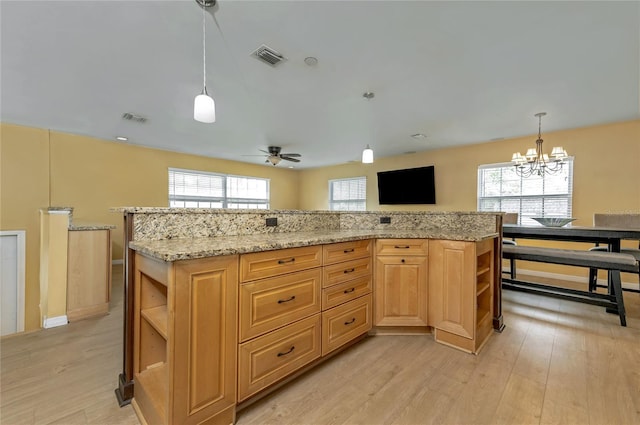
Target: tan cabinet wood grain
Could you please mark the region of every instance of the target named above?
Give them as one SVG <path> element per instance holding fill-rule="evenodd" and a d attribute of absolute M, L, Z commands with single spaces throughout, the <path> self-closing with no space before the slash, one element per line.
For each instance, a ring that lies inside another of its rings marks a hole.
<path fill-rule="evenodd" d="M 323 336 L 322 347 L 322 356 L 326 355 L 366 332 L 372 328 L 372 305 L 371 294 L 361 297 L 349 302 L 323 312 L 322 315 L 322 332 Z"/>
<path fill-rule="evenodd" d="M 292 248 L 270 251 L 251 253 L 242 255 L 240 259 L 240 281 L 245 282 L 303 270 L 322 266 L 322 246 L 307 246 L 309 247 Z"/>
<path fill-rule="evenodd" d="M 312 314 L 319 313 L 321 309 L 321 285 L 322 275 L 320 267 L 286 275 L 254 281 L 240 286 L 240 341 L 242 342 L 259 335 L 271 331 Z"/>
<path fill-rule="evenodd" d="M 111 237 L 109 228 L 100 230 L 71 230 L 68 234 L 67 279 L 67 317 L 70 322 L 94 316 L 108 313 L 111 288 Z"/>
<path fill-rule="evenodd" d="M 239 345 L 238 381 L 238 400 L 242 401 L 254 394 L 283 378 L 321 356 L 321 315 L 317 314 Z"/>
<path fill-rule="evenodd" d="M 427 307 L 428 303 L 427 284 L 428 256 L 403 256 L 399 255 L 385 256 L 378 255 L 376 259 L 374 296 L 375 300 L 375 318 L 374 322 L 376 326 L 427 326 Z"/>

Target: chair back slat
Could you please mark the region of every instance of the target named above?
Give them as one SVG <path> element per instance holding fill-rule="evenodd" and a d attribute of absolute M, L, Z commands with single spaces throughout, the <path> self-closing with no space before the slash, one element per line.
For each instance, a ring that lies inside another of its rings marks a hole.
<path fill-rule="evenodd" d="M 503 220 L 503 224 L 518 224 L 518 213 L 504 213 Z"/>

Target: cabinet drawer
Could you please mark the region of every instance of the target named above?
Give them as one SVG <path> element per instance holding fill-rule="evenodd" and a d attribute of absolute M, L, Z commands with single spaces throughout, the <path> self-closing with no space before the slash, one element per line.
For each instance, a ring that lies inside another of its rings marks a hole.
<path fill-rule="evenodd" d="M 359 241 L 351 241 L 347 242 L 324 245 L 323 250 L 323 260 L 325 265 L 327 265 L 345 261 L 357 258 L 371 257 L 372 249 L 372 240 L 361 240 Z"/>
<path fill-rule="evenodd" d="M 337 284 L 360 277 L 363 277 L 372 274 L 372 267 L 371 258 L 367 257 L 327 266 L 324 267 L 324 271 L 323 288 Z"/>
<path fill-rule="evenodd" d="M 240 341 L 244 341 L 313 314 L 320 312 L 321 306 L 320 294 L 322 273 L 320 268 L 309 270 L 257 281 L 240 286 Z"/>
<path fill-rule="evenodd" d="M 321 315 L 317 314 L 245 343 L 239 346 L 238 379 L 238 401 L 242 401 L 261 390 L 278 381 L 303 366 L 320 357 L 321 353 Z"/>
<path fill-rule="evenodd" d="M 242 282 L 265 278 L 321 266 L 322 262 L 322 246 L 313 246 L 260 252 L 245 254 L 240 257 L 240 281 Z"/>
<path fill-rule="evenodd" d="M 372 289 L 372 276 L 368 275 L 329 287 L 322 290 L 322 309 L 323 311 L 370 293 Z"/>
<path fill-rule="evenodd" d="M 352 301 L 329 310 L 322 313 L 322 356 L 326 355 L 336 349 L 371 329 L 372 325 L 372 306 L 371 295 L 369 294 Z"/>
<path fill-rule="evenodd" d="M 406 256 L 413 255 L 428 255 L 428 239 L 380 239 L 376 241 L 376 251 L 377 255 L 402 255 Z"/>

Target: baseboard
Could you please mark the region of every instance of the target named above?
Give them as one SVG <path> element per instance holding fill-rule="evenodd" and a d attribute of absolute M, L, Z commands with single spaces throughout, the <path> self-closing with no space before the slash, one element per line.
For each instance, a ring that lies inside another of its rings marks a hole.
<path fill-rule="evenodd" d="M 47 329 L 50 328 L 62 326 L 67 325 L 68 321 L 66 314 L 61 316 L 53 317 L 44 319 L 43 328 Z"/>
<path fill-rule="evenodd" d="M 581 283 L 588 283 L 588 276 L 582 276 L 570 275 L 531 270 L 517 268 L 516 274 L 521 274 L 540 277 L 552 279 L 563 280 Z M 638 282 L 634 282 L 622 281 L 623 288 L 632 289 L 638 289 Z M 607 285 L 607 281 L 604 279 L 598 279 L 597 284 Z"/>
<path fill-rule="evenodd" d="M 115 259 L 117 260 L 112 260 L 112 265 L 120 265 L 124 264 L 123 259 Z"/>

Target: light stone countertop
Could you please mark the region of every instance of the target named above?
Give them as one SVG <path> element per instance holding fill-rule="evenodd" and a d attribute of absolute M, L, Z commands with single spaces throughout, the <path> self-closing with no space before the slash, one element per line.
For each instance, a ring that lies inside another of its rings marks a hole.
<path fill-rule="evenodd" d="M 114 229 L 117 227 L 114 225 L 105 224 L 91 223 L 77 223 L 71 222 L 69 225 L 68 230 L 72 231 L 95 230 L 107 230 Z"/>
<path fill-rule="evenodd" d="M 203 258 L 217 256 L 256 252 L 357 240 L 385 238 L 440 239 L 475 242 L 498 237 L 498 232 L 490 233 L 458 232 L 447 229 L 433 229 L 429 230 L 335 230 L 306 232 L 273 233 L 263 234 L 213 237 L 205 238 L 193 238 L 133 241 L 128 244 L 130 248 L 148 256 L 168 262 L 172 261 Z"/>

